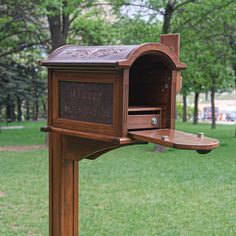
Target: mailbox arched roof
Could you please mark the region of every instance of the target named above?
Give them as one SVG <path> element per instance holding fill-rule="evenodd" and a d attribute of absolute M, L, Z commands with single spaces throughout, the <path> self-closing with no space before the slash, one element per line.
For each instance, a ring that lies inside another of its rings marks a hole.
<path fill-rule="evenodd" d="M 159 43 L 147 43 L 139 45 L 124 45 L 102 46 L 86 46 L 66 45 L 59 48 L 52 52 L 47 59 L 40 62 L 42 65 L 51 67 L 58 66 L 114 66 L 124 68 L 129 68 L 133 63 L 138 58 L 143 55 L 150 54 L 157 54 L 163 57 L 170 62 L 171 66 L 176 69 L 182 69 L 186 68 L 186 64 L 180 62 L 175 53 L 170 48 L 163 44 Z"/>

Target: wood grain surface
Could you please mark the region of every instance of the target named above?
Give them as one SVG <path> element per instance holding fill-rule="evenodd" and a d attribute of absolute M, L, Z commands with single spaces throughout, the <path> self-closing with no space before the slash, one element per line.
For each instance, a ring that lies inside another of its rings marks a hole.
<path fill-rule="evenodd" d="M 192 134 L 180 131 L 169 129 L 161 129 L 157 130 L 153 130 L 137 131 L 129 132 L 128 136 L 133 139 L 149 142 L 179 149 L 194 150 L 211 150 L 218 147 L 219 145 L 219 141 L 215 139 L 206 137 L 200 137 L 202 138 L 197 137 L 197 134 Z M 165 140 L 163 140 L 164 136 L 169 138 Z"/>

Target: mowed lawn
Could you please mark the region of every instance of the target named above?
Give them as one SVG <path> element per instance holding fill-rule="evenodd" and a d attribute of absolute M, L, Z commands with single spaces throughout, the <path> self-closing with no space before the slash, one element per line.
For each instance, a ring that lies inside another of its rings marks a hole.
<path fill-rule="evenodd" d="M 84 160 L 80 162 L 80 192 L 79 197 L 80 207 L 79 218 L 80 236 L 121 236 L 192 235 L 217 235 L 221 236 L 230 235 L 236 235 L 236 138 L 234 138 L 235 126 L 220 125 L 213 131 L 206 124 L 194 126 L 187 124 L 177 123 L 178 129 L 194 133 L 200 131 L 210 136 L 220 139 L 221 147 L 207 155 L 200 155 L 193 151 L 183 151 L 170 149 L 165 153 L 153 153 L 153 144 L 132 146 L 118 149 L 106 154 L 94 161 Z M 47 150 L 39 150 L 24 152 L 0 152 L 0 236 L 21 235 L 48 235 L 48 155 Z M 39 127 L 44 125 L 44 122 L 35 123 L 22 123 L 26 127 L 21 130 L 3 130 L 0 134 L 0 146 L 13 145 L 20 145 L 43 144 L 45 140 L 45 134 L 39 132 Z"/>

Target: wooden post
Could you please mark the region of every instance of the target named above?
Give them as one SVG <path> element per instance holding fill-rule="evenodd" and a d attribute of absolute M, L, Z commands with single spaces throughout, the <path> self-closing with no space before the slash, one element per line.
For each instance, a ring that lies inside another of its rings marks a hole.
<path fill-rule="evenodd" d="M 54 133 L 50 133 L 49 140 L 49 181 L 50 207 L 49 216 L 50 232 L 49 236 L 78 236 L 78 161 L 72 160 L 65 160 L 63 155 L 67 155 L 71 150 L 63 148 L 63 141 L 62 136 L 64 135 Z"/>
<path fill-rule="evenodd" d="M 49 199 L 49 214 L 50 236 L 78 236 L 78 162 L 84 158 L 95 159 L 104 153 L 113 149 L 120 147 L 107 142 L 98 141 L 80 138 L 55 132 L 49 132 Z M 46 127 L 45 131 L 50 131 Z"/>

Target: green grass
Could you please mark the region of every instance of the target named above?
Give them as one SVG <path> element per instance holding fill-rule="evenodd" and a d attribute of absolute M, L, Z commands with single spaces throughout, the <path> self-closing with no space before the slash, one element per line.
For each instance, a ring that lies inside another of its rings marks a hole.
<path fill-rule="evenodd" d="M 39 122 L 18 122 L 10 123 L 9 126 L 21 126 L 25 127 L 22 129 L 12 129 L 8 130 L 2 129 L 0 133 L 0 146 L 17 145 L 21 146 L 24 145 L 43 144 L 45 141 L 45 133 L 41 132 L 40 133 L 40 128 L 44 126 L 45 126 L 46 122 L 41 121 Z M 6 126 L 6 123 L 0 123 L 1 126 Z"/>
<path fill-rule="evenodd" d="M 32 151 L 30 152 L 19 153 L 13 152 L 0 152 L 0 191 L 5 193 L 5 197 L 0 197 L 0 236 L 10 236 L 15 235 L 19 236 L 28 235 L 40 235 L 44 236 L 48 235 L 48 174 L 47 151 Z"/>
<path fill-rule="evenodd" d="M 208 125 L 195 125 L 178 123 L 177 128 L 183 130 L 195 133 L 200 131 L 212 137 L 220 138 L 221 147 L 206 155 L 200 155 L 193 151 L 185 151 L 170 149 L 165 153 L 153 153 L 153 144 L 132 146 L 118 149 L 106 154 L 94 161 L 84 160 L 80 162 L 80 224 L 80 236 L 120 236 L 193 235 L 236 235 L 236 140 L 234 136 L 234 127 L 221 125 L 213 132 Z M 35 151 L 22 153 L 0 152 L 0 191 L 4 192 L 5 196 L 0 198 L 0 235 L 40 235 L 44 236 L 48 234 L 48 166 L 47 151 Z"/>

